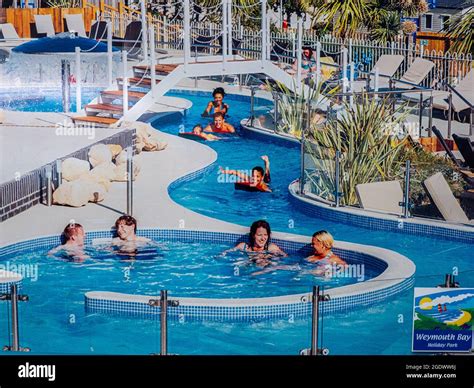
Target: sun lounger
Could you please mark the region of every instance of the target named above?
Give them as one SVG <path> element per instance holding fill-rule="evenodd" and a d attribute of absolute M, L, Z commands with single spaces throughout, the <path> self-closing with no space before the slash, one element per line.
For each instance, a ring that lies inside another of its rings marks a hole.
<path fill-rule="evenodd" d="M 89 38 L 91 39 L 100 40 L 106 40 L 107 38 L 107 22 L 105 21 L 101 21 L 97 20 L 91 25 L 91 29 L 89 34 Z"/>
<path fill-rule="evenodd" d="M 370 72 L 370 81 L 369 85 L 372 89 L 374 86 L 375 77 L 374 74 L 377 68 L 381 77 L 379 79 L 379 86 L 381 82 L 388 85 L 388 79 L 385 77 L 393 77 L 396 72 L 400 66 L 404 59 L 404 55 L 391 55 L 385 54 L 380 56 Z M 359 81 L 354 81 L 351 85 L 351 90 L 354 92 L 360 92 L 367 86 L 367 82 L 364 79 Z"/>
<path fill-rule="evenodd" d="M 0 48 L 4 50 L 5 52 L 9 54 L 11 48 L 15 47 L 25 42 L 25 39 L 20 38 L 17 32 L 14 27 L 11 23 L 0 24 Z"/>
<path fill-rule="evenodd" d="M 403 192 L 399 181 L 387 181 L 383 182 L 378 182 L 356 185 L 356 193 L 358 197 L 359 203 L 362 208 L 368 210 L 372 210 L 384 212 L 392 214 L 401 215 L 403 214 L 403 210 L 400 205 L 403 201 Z"/>
<path fill-rule="evenodd" d="M 76 32 L 79 36 L 83 37 L 87 37 L 86 31 L 85 30 L 84 21 L 82 15 L 83 14 L 68 14 L 64 16 L 64 21 L 65 31 Z"/>
<path fill-rule="evenodd" d="M 52 16 L 48 14 L 49 15 L 34 15 L 35 22 L 34 25 L 36 29 L 36 33 L 39 34 L 46 34 L 46 36 L 53 36 L 55 35 L 55 31 L 52 19 Z"/>
<path fill-rule="evenodd" d="M 441 172 L 438 172 L 424 181 L 424 186 L 428 193 L 432 201 L 436 206 L 446 221 L 460 223 L 472 223 L 468 218 L 453 194 L 447 182 Z"/>
<path fill-rule="evenodd" d="M 453 138 L 465 162 L 465 163 L 469 168 L 474 169 L 474 147 L 469 138 L 468 137 L 460 136 L 456 134 L 453 134 Z"/>

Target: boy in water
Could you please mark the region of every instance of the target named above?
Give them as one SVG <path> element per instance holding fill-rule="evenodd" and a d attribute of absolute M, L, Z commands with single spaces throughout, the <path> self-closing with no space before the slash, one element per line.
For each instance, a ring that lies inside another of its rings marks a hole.
<path fill-rule="evenodd" d="M 115 225 L 117 237 L 112 240 L 112 245 L 119 247 L 118 253 L 136 254 L 139 245 L 145 245 L 151 243 L 151 240 L 145 237 L 141 237 L 136 235 L 137 226 L 137 222 L 135 218 L 131 216 L 127 215 L 123 215 L 116 220 Z"/>
<path fill-rule="evenodd" d="M 259 191 L 268 192 L 273 192 L 268 185 L 270 182 L 270 162 L 268 156 L 264 155 L 261 157 L 265 164 L 265 169 L 259 166 L 253 167 L 251 178 L 248 175 L 237 170 L 225 170 L 221 167 L 219 167 L 220 173 L 237 176 L 239 178 L 238 182 L 244 184 L 248 184 L 248 186 L 255 189 Z"/>
<path fill-rule="evenodd" d="M 228 113 L 229 106 L 225 103 L 223 101 L 225 94 L 224 89 L 221 87 L 217 87 L 219 88 L 214 89 L 213 93 L 212 93 L 214 100 L 209 102 L 205 110 L 202 115 L 204 117 L 210 116 L 213 109 L 213 113 L 221 112 L 224 116 Z"/>
<path fill-rule="evenodd" d="M 74 261 L 82 262 L 87 258 L 89 258 L 89 256 L 85 254 L 84 247 L 85 234 L 84 229 L 81 224 L 75 223 L 69 223 L 65 228 L 63 232 L 64 244 L 60 245 L 53 249 L 48 252 L 48 256 L 53 256 L 57 253 L 63 251 Z"/>
<path fill-rule="evenodd" d="M 224 115 L 220 112 L 218 112 L 214 114 L 214 118 L 213 123 L 209 124 L 204 130 L 204 131 L 209 132 L 230 133 L 235 133 L 235 131 L 234 127 L 230 124 L 225 122 Z"/>

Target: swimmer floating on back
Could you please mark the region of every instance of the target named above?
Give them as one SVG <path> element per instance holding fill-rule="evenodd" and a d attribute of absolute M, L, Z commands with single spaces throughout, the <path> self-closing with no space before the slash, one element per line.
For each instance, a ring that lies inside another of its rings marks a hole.
<path fill-rule="evenodd" d="M 230 124 L 225 122 L 224 115 L 220 112 L 216 112 L 214 116 L 213 122 L 204 128 L 204 131 L 208 132 L 225 133 L 235 133 L 235 131 L 234 127 Z"/>
<path fill-rule="evenodd" d="M 251 176 L 249 176 L 245 173 L 238 170 L 223 169 L 220 165 L 219 170 L 220 173 L 230 175 L 234 175 L 238 177 L 238 181 L 236 184 L 236 188 L 239 189 L 241 185 L 242 188 L 247 186 L 250 190 L 248 191 L 255 191 L 270 192 L 272 191 L 268 185 L 270 182 L 270 162 L 268 156 L 265 155 L 261 156 L 265 164 L 265 169 L 259 166 L 254 167 L 252 170 Z"/>
<path fill-rule="evenodd" d="M 219 112 L 225 116 L 228 112 L 229 106 L 223 102 L 225 94 L 223 87 L 219 87 L 215 89 L 212 93 L 214 100 L 209 102 L 205 110 L 202 115 L 204 117 L 210 116 L 212 114 Z"/>
<path fill-rule="evenodd" d="M 193 129 L 193 134 L 202 138 L 203 139 L 210 141 L 215 141 L 220 140 L 220 138 L 210 133 L 205 133 L 202 128 L 201 125 L 196 125 Z"/>

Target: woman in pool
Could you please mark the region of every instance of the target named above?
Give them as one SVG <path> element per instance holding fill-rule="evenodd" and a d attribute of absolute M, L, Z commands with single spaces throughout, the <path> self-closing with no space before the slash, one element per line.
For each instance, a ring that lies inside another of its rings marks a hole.
<path fill-rule="evenodd" d="M 264 220 L 257 220 L 251 226 L 249 236 L 249 243 L 241 242 L 233 250 L 240 250 L 246 252 L 249 256 L 250 260 L 260 267 L 264 267 L 276 264 L 271 260 L 277 257 L 287 257 L 286 253 L 279 248 L 276 244 L 270 242 L 271 234 L 270 224 Z"/>
<path fill-rule="evenodd" d="M 250 176 L 240 171 L 236 170 L 232 170 L 224 169 L 220 166 L 218 171 L 223 174 L 231 175 L 235 175 L 239 179 L 236 184 L 236 188 L 239 189 L 241 185 L 243 189 L 246 185 L 252 191 L 273 192 L 268 185 L 271 179 L 270 176 L 270 162 L 268 156 L 264 155 L 261 157 L 265 165 L 265 169 L 259 166 L 254 167 L 252 170 L 252 175 Z"/>
<path fill-rule="evenodd" d="M 312 272 L 317 275 L 323 275 L 326 273 L 326 269 L 331 268 L 335 265 L 336 266 L 344 266 L 348 264 L 338 256 L 333 253 L 332 250 L 334 244 L 334 240 L 332 235 L 324 230 L 320 230 L 322 231 L 315 232 L 312 237 L 312 241 L 313 255 L 306 258 L 307 262 L 316 264 L 317 266 L 316 270 Z"/>
<path fill-rule="evenodd" d="M 215 88 L 212 94 L 213 96 L 213 101 L 210 101 L 202 115 L 204 117 L 209 116 L 215 113 L 220 112 L 225 116 L 228 112 L 229 106 L 223 102 L 225 95 L 224 89 L 221 87 Z"/>

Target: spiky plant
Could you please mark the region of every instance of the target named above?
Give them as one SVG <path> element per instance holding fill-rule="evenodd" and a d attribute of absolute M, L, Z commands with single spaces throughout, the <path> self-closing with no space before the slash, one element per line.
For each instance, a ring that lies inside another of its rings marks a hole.
<path fill-rule="evenodd" d="M 400 19 L 398 14 L 394 12 L 388 12 L 385 16 L 381 17 L 379 21 L 374 25 L 371 31 L 371 39 L 377 41 L 381 43 L 385 43 L 393 41 L 399 35 L 401 28 L 401 24 Z"/>
<path fill-rule="evenodd" d="M 390 109 L 390 104 L 383 99 L 377 100 L 368 95 L 362 95 L 360 101 L 352 106 L 344 104 L 344 114 L 329 117 L 326 126 L 322 128 L 313 128 L 310 133 L 305 148 L 313 165 L 306 177 L 311 182 L 313 189 L 317 194 L 330 201 L 334 201 L 335 183 L 335 160 L 336 150 L 341 152 L 340 166 L 341 178 L 339 184 L 342 192 L 341 203 L 347 205 L 356 205 L 358 201 L 355 189 L 356 184 L 368 183 L 394 179 L 399 169 L 397 157 L 405 142 L 399 139 L 393 135 L 393 128 L 400 128 L 407 115 L 405 106 L 400 106 L 394 114 Z"/>
<path fill-rule="evenodd" d="M 319 7 L 317 9 L 315 13 L 315 18 L 322 21 L 328 26 L 333 26 L 333 32 L 336 36 L 344 38 L 350 38 L 355 34 L 364 23 L 368 9 L 367 8 L 367 0 L 327 0 Z"/>
<path fill-rule="evenodd" d="M 461 53 L 470 53 L 474 54 L 474 7 L 461 16 L 454 16 L 449 19 L 444 29 L 448 36 L 453 42 L 450 47 L 449 51 Z"/>

